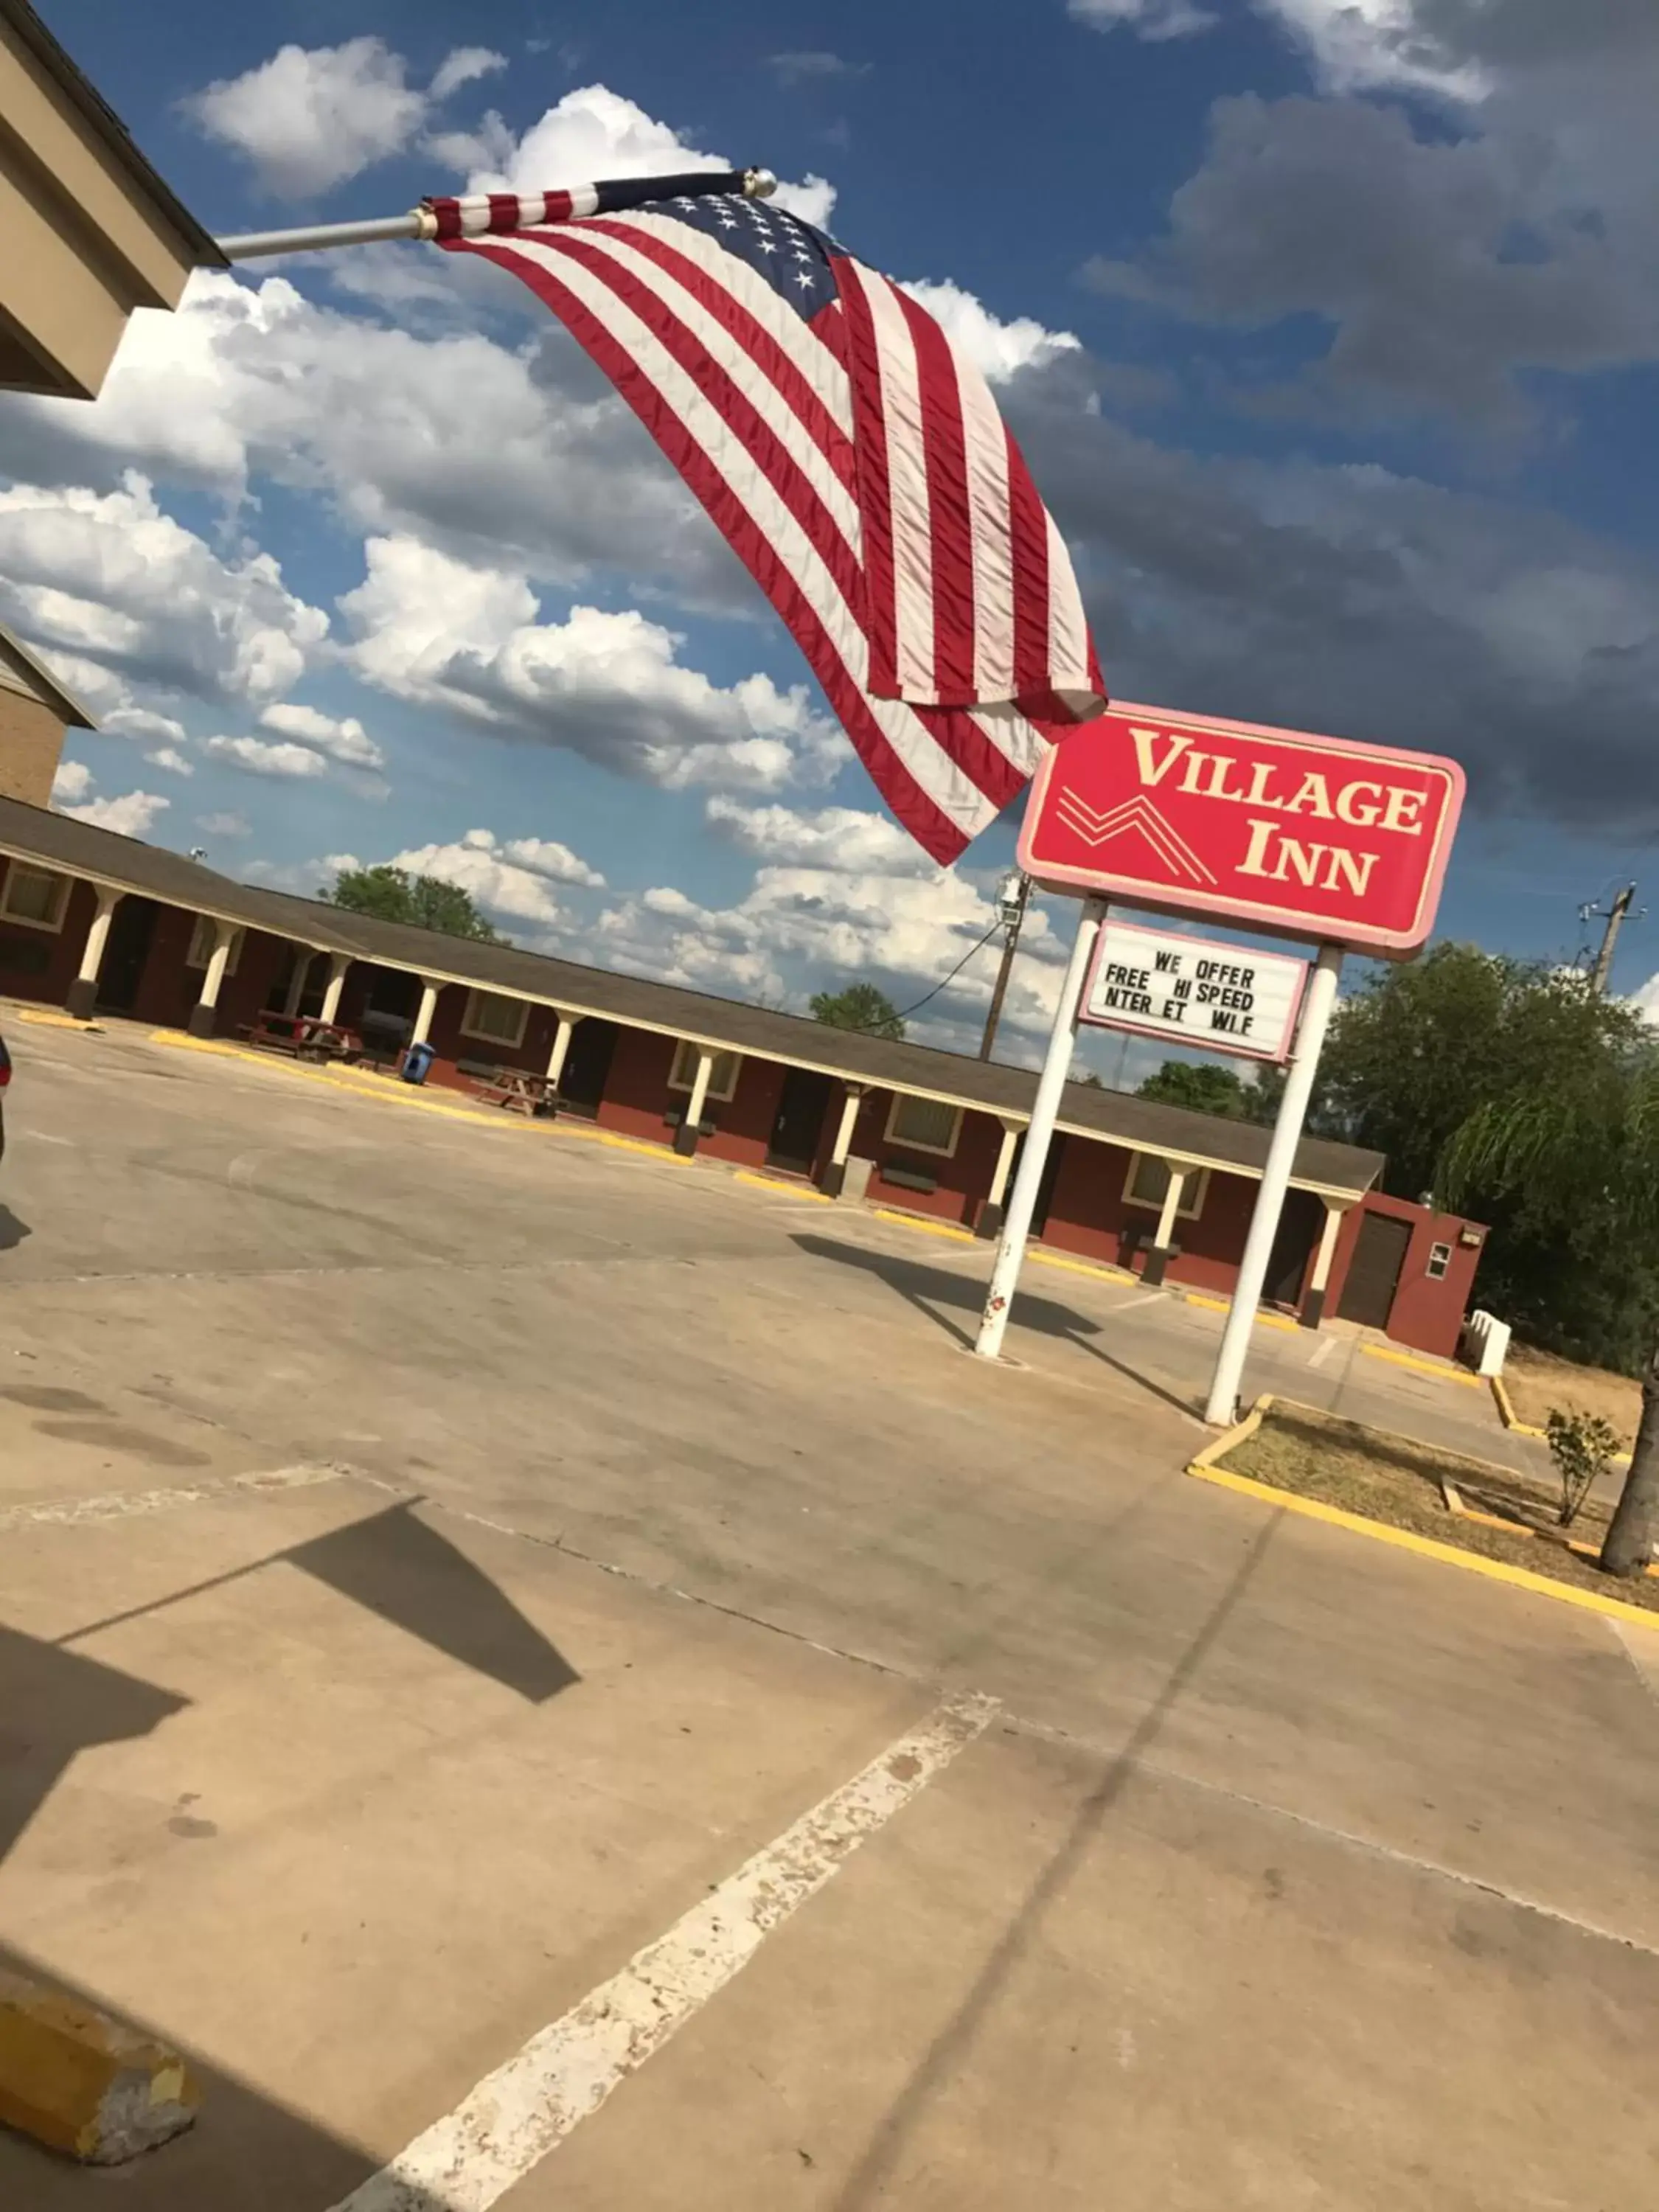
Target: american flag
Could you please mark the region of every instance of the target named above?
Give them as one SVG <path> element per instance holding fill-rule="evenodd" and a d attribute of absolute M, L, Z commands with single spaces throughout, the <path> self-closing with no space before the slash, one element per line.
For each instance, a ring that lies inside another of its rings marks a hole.
<path fill-rule="evenodd" d="M 1069 556 L 982 376 L 917 301 L 811 225 L 736 191 L 737 177 L 711 193 L 708 177 L 592 185 L 567 192 L 428 201 L 441 244 L 491 259 L 521 279 L 567 327 L 636 412 L 780 614 L 891 811 L 933 859 L 946 865 L 1020 792 L 1060 727 L 1092 718 L 1107 702 Z"/>

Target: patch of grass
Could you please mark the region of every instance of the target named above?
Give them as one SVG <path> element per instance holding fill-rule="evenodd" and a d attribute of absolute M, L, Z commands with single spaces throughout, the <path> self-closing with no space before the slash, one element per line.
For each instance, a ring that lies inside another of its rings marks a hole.
<path fill-rule="evenodd" d="M 1226 1456 L 1225 1467 L 1253 1480 L 1576 1586 L 1659 1612 L 1659 1577 L 1609 1577 L 1590 1559 L 1569 1549 L 1554 1523 L 1555 1502 L 1549 1492 L 1517 1476 L 1426 1444 L 1307 1409 L 1275 1406 L 1254 1434 Z M 1443 1500 L 1442 1481 L 1451 1483 L 1467 1506 L 1502 1517 L 1515 1525 L 1497 1528 L 1454 1513 Z M 1597 1543 L 1607 1518 L 1606 1508 L 1589 1504 L 1574 1526 L 1582 1541 Z"/>
<path fill-rule="evenodd" d="M 1632 1378 L 1600 1368 L 1581 1365 L 1528 1346 L 1512 1343 L 1502 1377 L 1518 1419 L 1543 1431 L 1551 1408 L 1575 1409 L 1607 1419 L 1619 1434 L 1621 1449 L 1628 1450 L 1640 1421 L 1641 1385 Z"/>

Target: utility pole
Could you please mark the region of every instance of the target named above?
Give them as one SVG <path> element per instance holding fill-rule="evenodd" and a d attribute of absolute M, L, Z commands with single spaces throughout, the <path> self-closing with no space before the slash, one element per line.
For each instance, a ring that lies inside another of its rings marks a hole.
<path fill-rule="evenodd" d="M 990 1060 L 1007 989 L 1017 946 L 1030 896 L 1030 880 L 1021 872 L 1011 871 L 1000 885 L 998 896 L 1000 918 L 1006 932 L 1005 945 L 978 1055 L 981 1062 Z"/>
<path fill-rule="evenodd" d="M 1619 890 L 1606 910 L 1589 905 L 1580 910 L 1582 918 L 1586 923 L 1594 917 L 1604 918 L 1605 924 L 1601 943 L 1590 973 L 1590 988 L 1596 995 L 1605 995 L 1619 935 L 1634 898 L 1636 885 L 1630 883 Z"/>

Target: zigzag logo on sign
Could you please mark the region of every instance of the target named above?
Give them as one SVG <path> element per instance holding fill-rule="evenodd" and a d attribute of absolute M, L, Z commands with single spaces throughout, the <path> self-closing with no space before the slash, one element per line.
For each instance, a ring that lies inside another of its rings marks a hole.
<path fill-rule="evenodd" d="M 1198 884 L 1215 884 L 1216 878 L 1172 828 L 1153 803 L 1140 794 L 1103 813 L 1090 806 L 1077 792 L 1065 787 L 1055 800 L 1056 816 L 1089 847 L 1097 849 L 1128 832 L 1139 830 L 1175 878 Z"/>

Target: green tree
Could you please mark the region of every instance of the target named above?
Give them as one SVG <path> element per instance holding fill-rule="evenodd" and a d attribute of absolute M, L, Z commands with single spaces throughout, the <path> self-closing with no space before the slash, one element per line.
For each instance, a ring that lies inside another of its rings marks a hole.
<path fill-rule="evenodd" d="M 818 993 L 810 1000 L 812 1018 L 835 1028 L 861 1032 L 894 1041 L 902 1041 L 906 1026 L 897 1010 L 880 989 L 866 981 L 852 983 L 836 994 Z"/>
<path fill-rule="evenodd" d="M 1559 1214 L 1577 1223 L 1600 1245 L 1603 1265 L 1615 1290 L 1644 1311 L 1649 1337 L 1642 1374 L 1642 1412 L 1629 1471 L 1599 1559 L 1608 1573 L 1626 1577 L 1645 1571 L 1659 1528 L 1659 1311 L 1656 1311 L 1651 1265 L 1641 1265 L 1659 1243 L 1659 1047 L 1638 1030 L 1619 1038 L 1611 1048 L 1586 1052 L 1576 1065 L 1553 1065 L 1475 1107 L 1451 1137 L 1440 1165 L 1439 1187 L 1455 1205 L 1470 1190 L 1500 1190 L 1534 1206 L 1543 1193 Z M 1594 1006 L 1611 1012 L 1578 982 L 1570 985 Z"/>
<path fill-rule="evenodd" d="M 1413 963 L 1376 969 L 1337 1010 L 1324 1054 L 1311 1126 L 1386 1154 L 1383 1188 L 1414 1200 L 1434 1188 L 1451 1143 L 1483 1107 L 1570 1095 L 1590 1070 L 1620 1079 L 1649 1033 L 1630 1008 L 1589 992 L 1580 978 L 1451 943 Z M 1545 1172 L 1529 1179 L 1483 1173 L 1466 1153 L 1458 1204 L 1492 1228 L 1479 1275 L 1480 1299 L 1534 1340 L 1566 1355 L 1638 1372 L 1648 1353 L 1648 1312 L 1659 1312 L 1659 1253 L 1650 1253 L 1614 1205 L 1584 1206 L 1581 1188 Z"/>
<path fill-rule="evenodd" d="M 1137 1096 L 1195 1111 L 1235 1119 L 1249 1119 L 1249 1088 L 1232 1067 L 1212 1062 L 1196 1063 L 1172 1060 L 1165 1061 L 1138 1086 Z"/>
<path fill-rule="evenodd" d="M 431 876 L 414 875 L 388 863 L 339 872 L 331 890 L 325 889 L 319 895 L 328 902 L 372 916 L 490 944 L 511 942 L 489 925 L 465 890 Z"/>

